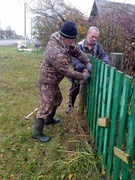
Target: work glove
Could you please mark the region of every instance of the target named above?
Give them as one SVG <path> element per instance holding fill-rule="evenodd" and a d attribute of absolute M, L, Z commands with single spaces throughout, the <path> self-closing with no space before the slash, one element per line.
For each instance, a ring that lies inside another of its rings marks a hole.
<path fill-rule="evenodd" d="M 75 44 L 71 44 L 69 47 L 69 51 L 72 52 L 74 52 L 77 48 Z"/>
<path fill-rule="evenodd" d="M 82 73 L 83 77 L 83 81 L 84 79 L 86 81 L 90 76 L 89 72 L 84 72 Z"/>
<path fill-rule="evenodd" d="M 87 70 L 90 72 L 91 72 L 92 66 L 91 62 L 90 64 L 89 62 L 86 66 Z"/>

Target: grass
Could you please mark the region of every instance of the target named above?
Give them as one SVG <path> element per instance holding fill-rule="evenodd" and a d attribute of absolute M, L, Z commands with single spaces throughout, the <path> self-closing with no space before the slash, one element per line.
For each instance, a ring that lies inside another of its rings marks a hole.
<path fill-rule="evenodd" d="M 60 84 L 60 88 L 63 96 L 63 101 L 56 114 L 61 118 L 61 123 L 54 126 L 45 126 L 44 133 L 52 137 L 51 141 L 43 144 L 38 141 L 31 138 L 33 127 L 33 115 L 29 120 L 25 120 L 23 117 L 39 106 L 39 97 L 38 80 L 40 65 L 43 58 L 43 54 L 41 51 L 33 52 L 21 52 L 16 49 L 16 47 L 7 47 L 1 46 L 0 49 L 0 118 L 0 179 L 5 180 L 9 179 L 10 180 L 37 180 L 41 179 L 48 180 L 95 180 L 101 179 L 98 169 L 101 163 L 99 159 L 97 159 L 92 151 L 91 146 L 88 142 L 91 142 L 90 136 L 86 128 L 85 121 L 80 120 L 75 111 L 70 115 L 64 114 L 68 104 L 68 91 L 70 87 L 69 81 L 65 78 L 63 80 Z"/>

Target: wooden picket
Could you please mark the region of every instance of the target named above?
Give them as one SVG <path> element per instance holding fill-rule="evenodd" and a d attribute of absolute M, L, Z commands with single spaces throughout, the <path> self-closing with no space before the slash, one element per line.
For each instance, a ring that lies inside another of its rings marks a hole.
<path fill-rule="evenodd" d="M 125 75 L 120 71 L 117 71 L 115 68 L 108 65 L 93 57 L 91 57 L 92 68 L 91 77 L 88 83 L 87 94 L 87 109 L 86 118 L 88 126 L 90 133 L 93 138 L 93 142 L 97 149 L 97 156 L 102 158 L 102 171 L 106 172 L 106 179 L 119 180 L 119 179 L 126 180 L 135 180 L 135 85 L 134 80 L 132 77 Z"/>

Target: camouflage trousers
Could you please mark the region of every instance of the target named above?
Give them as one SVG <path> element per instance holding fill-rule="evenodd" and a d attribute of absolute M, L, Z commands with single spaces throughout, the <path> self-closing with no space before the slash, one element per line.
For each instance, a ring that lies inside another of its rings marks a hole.
<path fill-rule="evenodd" d="M 40 118 L 44 119 L 48 118 L 46 117 L 51 114 L 54 107 L 60 106 L 60 105 L 62 101 L 62 95 L 60 91 L 59 86 L 47 84 L 40 84 L 40 106 L 36 116 L 36 118 Z"/>

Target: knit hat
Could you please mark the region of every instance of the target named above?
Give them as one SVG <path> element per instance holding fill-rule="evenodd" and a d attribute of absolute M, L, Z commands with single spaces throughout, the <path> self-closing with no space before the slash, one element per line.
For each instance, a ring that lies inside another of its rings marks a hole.
<path fill-rule="evenodd" d="M 72 21 L 66 21 L 62 27 L 60 31 L 60 34 L 66 38 L 73 39 L 75 39 L 77 36 L 77 29 L 76 24 Z"/>

